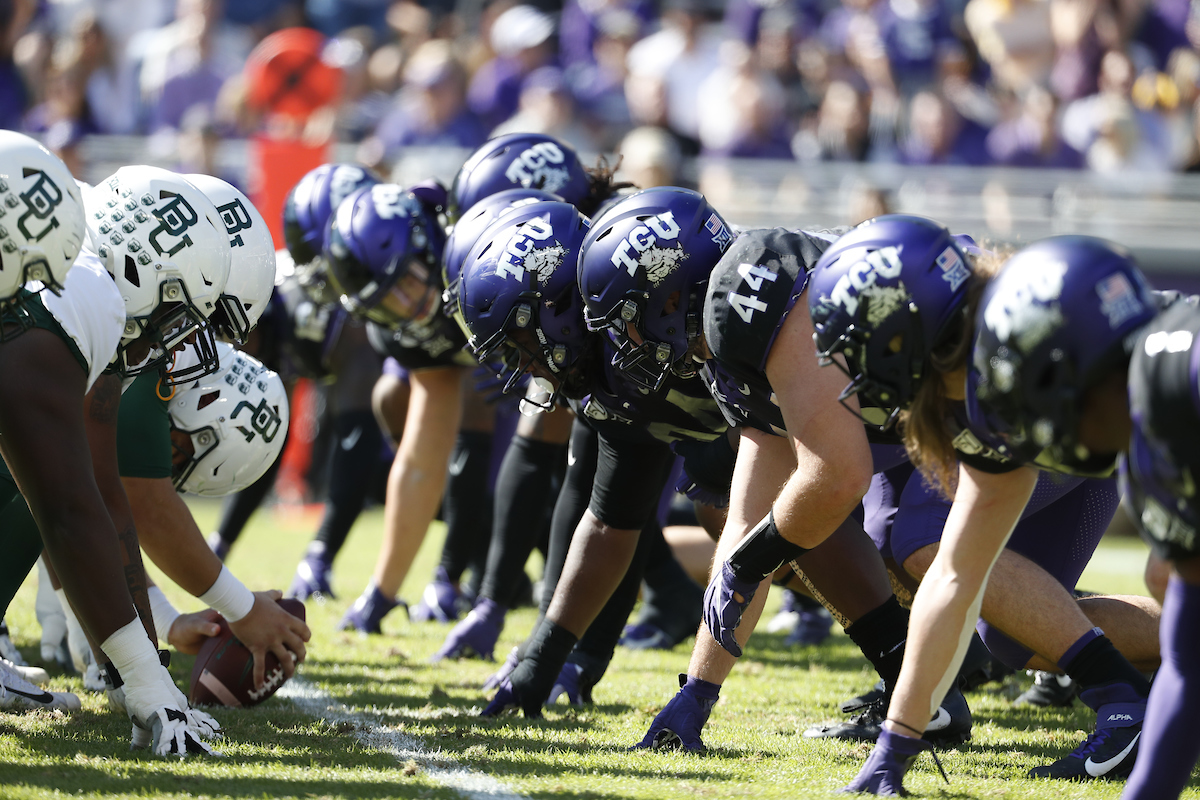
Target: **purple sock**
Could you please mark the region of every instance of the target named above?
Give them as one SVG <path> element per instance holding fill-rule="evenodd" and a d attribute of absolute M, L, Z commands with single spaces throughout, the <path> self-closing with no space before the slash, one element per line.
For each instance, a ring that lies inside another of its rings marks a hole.
<path fill-rule="evenodd" d="M 1172 575 L 1166 594 L 1160 628 L 1162 666 L 1153 683 L 1139 747 L 1139 757 L 1122 796 L 1123 800 L 1161 800 L 1177 798 L 1189 779 L 1200 750 L 1200 737 L 1196 736 L 1195 721 L 1200 711 L 1200 586 L 1188 584 Z"/>
<path fill-rule="evenodd" d="M 1087 645 L 1104 635 L 1103 631 L 1099 627 L 1094 627 L 1076 641 L 1057 662 L 1059 667 L 1066 672 L 1071 663 Z"/>

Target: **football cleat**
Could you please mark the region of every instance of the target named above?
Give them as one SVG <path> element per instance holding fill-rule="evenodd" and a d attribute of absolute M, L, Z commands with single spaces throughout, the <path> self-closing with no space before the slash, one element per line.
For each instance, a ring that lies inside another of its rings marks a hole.
<path fill-rule="evenodd" d="M 519 647 L 514 647 L 509 653 L 505 661 L 497 671 L 486 680 L 483 686 L 483 691 L 488 691 L 499 688 L 501 684 L 509 678 L 518 665 L 520 661 Z"/>
<path fill-rule="evenodd" d="M 501 632 L 507 610 L 491 599 L 485 597 L 479 599 L 468 615 L 450 631 L 442 647 L 429 659 L 435 662 L 447 658 L 476 658 L 492 660 L 495 644 Z"/>
<path fill-rule="evenodd" d="M 314 542 L 310 546 L 303 560 L 298 564 L 293 581 L 285 596 L 303 601 L 311 597 L 322 604 L 327 599 L 337 599 L 331 588 L 332 574 L 332 563 L 326 559 L 324 543 Z"/>
<path fill-rule="evenodd" d="M 675 643 L 673 639 L 667 632 L 652 624 L 644 623 L 636 623 L 625 626 L 618 644 L 627 648 L 637 650 L 648 650 L 652 649 L 665 650 L 671 649 Z"/>
<path fill-rule="evenodd" d="M 882 702 L 886 696 L 886 687 L 884 682 L 881 678 L 872 688 L 860 695 L 847 699 L 841 703 L 840 708 L 843 713 L 852 713 L 860 710 L 872 704 Z"/>
<path fill-rule="evenodd" d="M 1091 688 L 1080 693 L 1080 700 L 1097 712 L 1096 728 L 1080 746 L 1067 756 L 1049 765 L 1039 766 L 1029 771 L 1028 777 L 1074 780 L 1103 779 L 1123 779 L 1128 777 L 1133 768 L 1138 750 L 1147 701 L 1129 683 L 1115 682 Z"/>
<path fill-rule="evenodd" d="M 0 664 L 4 667 L 15 671 L 22 676 L 25 680 L 38 686 L 45 686 L 49 681 L 49 676 L 45 669 L 39 666 L 21 665 L 15 664 L 4 658 L 0 658 Z"/>
<path fill-rule="evenodd" d="M 8 711 L 21 711 L 41 709 L 50 710 L 60 710 L 65 712 L 78 711 L 81 707 L 80 699 L 72 693 L 47 691 L 27 681 L 16 668 L 8 666 L 6 662 L 0 661 L 0 709 Z"/>
<path fill-rule="evenodd" d="M 555 681 L 546 702 L 548 704 L 553 704 L 562 699 L 571 706 L 591 705 L 592 701 L 592 689 L 594 685 L 584 674 L 583 669 L 579 664 L 567 663 L 563 667 Z"/>
<path fill-rule="evenodd" d="M 1014 700 L 1014 705 L 1020 706 L 1027 705 L 1042 707 L 1071 707 L 1080 688 L 1068 675 L 1058 675 L 1050 672 L 1029 670 L 1034 678 L 1034 684 Z"/>
<path fill-rule="evenodd" d="M 12 664 L 18 666 L 26 666 L 27 663 L 18 649 L 11 639 L 10 632 L 4 619 L 0 617 L 0 657 Z"/>
<path fill-rule="evenodd" d="M 460 593 L 458 587 L 450 581 L 446 570 L 439 565 L 435 570 L 433 580 L 425 587 L 419 603 L 411 610 L 410 619 L 414 622 L 424 622 L 433 621 L 448 623 L 457 619 Z"/>
<path fill-rule="evenodd" d="M 338 631 L 353 629 L 365 634 L 381 634 L 381 620 L 394 608 L 401 607 L 407 612 L 407 606 L 402 600 L 386 598 L 374 583 L 370 583 L 363 593 L 345 614 L 337 626 Z"/>
<path fill-rule="evenodd" d="M 718 686 L 691 678 L 684 674 L 680 674 L 681 689 L 655 718 L 645 736 L 634 748 L 661 750 L 680 750 L 702 753 L 707 750 L 701 738 L 701 733 L 717 700 Z"/>
<path fill-rule="evenodd" d="M 950 747 L 969 740 L 971 736 L 972 722 L 971 712 L 961 691 L 956 686 L 948 692 L 926 729 L 923 738 L 936 747 Z M 805 738 L 834 738 L 867 741 L 875 741 L 879 736 L 888 711 L 883 697 L 864 706 L 846 722 L 812 726 L 803 734 Z"/>

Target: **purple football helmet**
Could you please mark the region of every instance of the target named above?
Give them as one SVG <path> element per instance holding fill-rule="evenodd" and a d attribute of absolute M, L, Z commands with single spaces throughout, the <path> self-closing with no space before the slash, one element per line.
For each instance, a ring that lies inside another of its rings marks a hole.
<path fill-rule="evenodd" d="M 1155 316 L 1157 308 L 1146 280 L 1126 250 L 1102 239 L 1085 236 L 1056 236 L 1017 252 L 985 289 L 977 312 L 973 358 L 968 370 L 967 407 L 973 424 L 1007 442 L 1017 456 L 1033 461 L 1043 450 L 1052 461 L 1071 470 L 1084 471 L 1095 467 L 1093 456 L 1078 440 L 1080 413 L 1086 393 L 1113 369 L 1121 367 L 1129 358 L 1132 335 Z"/>
<path fill-rule="evenodd" d="M 339 205 L 330 224 L 325 253 L 331 283 L 340 296 L 341 305 L 352 314 L 392 328 L 412 322 L 426 322 L 440 307 L 442 285 L 439 267 L 445 239 L 444 234 L 429 210 L 417 197 L 396 184 L 378 184 L 357 190 Z"/>
<path fill-rule="evenodd" d="M 515 133 L 491 139 L 474 152 L 457 173 L 449 192 L 447 220 L 454 225 L 461 215 L 485 198 L 502 191 L 516 188 L 539 189 L 556 195 L 575 206 L 588 197 L 592 182 L 573 148 L 550 135 L 531 133 Z"/>
<path fill-rule="evenodd" d="M 443 279 L 447 288 L 451 289 L 458 278 L 465 260 L 481 233 L 494 223 L 497 218 L 511 209 L 541 201 L 563 201 L 557 195 L 537 189 L 509 189 L 490 196 L 474 205 L 462 215 L 449 231 L 443 256 Z"/>
<path fill-rule="evenodd" d="M 535 404 L 548 411 L 559 393 L 574 397 L 585 378 L 581 373 L 586 357 L 587 334 L 576 283 L 576 265 L 590 223 L 571 205 L 561 202 L 541 202 L 518 208 L 500 218 L 482 234 L 466 260 L 458 286 L 459 305 L 469 336 L 468 346 L 481 362 L 501 360 L 505 392 L 511 391 L 530 368 L 543 371 L 543 388 L 554 388 L 548 402 Z M 546 387 L 551 375 L 558 386 Z"/>
<path fill-rule="evenodd" d="M 336 297 L 327 284 L 323 254 L 330 220 L 341 201 L 360 188 L 381 183 L 381 179 L 365 167 L 358 164 L 324 164 L 308 172 L 290 191 L 284 203 L 283 232 L 286 246 L 293 259 L 301 285 L 314 301 L 325 303 L 336 303 Z"/>
<path fill-rule="evenodd" d="M 698 370 L 689 351 L 702 333 L 703 304 L 710 274 L 734 238 L 731 229 L 699 192 L 675 187 L 657 187 L 635 193 L 615 203 L 595 221 L 585 241 L 579 267 L 579 288 L 584 300 L 587 326 L 594 331 L 606 330 L 615 345 L 614 366 L 637 384 L 651 391 L 658 391 L 670 371 L 684 378 L 693 375 Z"/>
<path fill-rule="evenodd" d="M 822 364 L 841 364 L 831 357 L 839 353 L 844 356 L 850 382 L 840 395 L 842 401 L 858 393 L 869 401 L 861 413 L 865 421 L 884 431 L 893 425 L 900 412 L 912 403 L 932 350 L 952 336 L 961 334 L 962 316 L 971 272 L 970 262 L 948 230 L 927 218 L 904 215 L 888 215 L 869 220 L 843 235 L 825 251 L 810 276 L 808 296 L 818 354 Z"/>

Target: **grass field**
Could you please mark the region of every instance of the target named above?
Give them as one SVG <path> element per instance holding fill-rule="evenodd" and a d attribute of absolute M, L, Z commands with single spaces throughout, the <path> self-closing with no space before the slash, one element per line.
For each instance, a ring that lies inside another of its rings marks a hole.
<path fill-rule="evenodd" d="M 380 513 L 362 516 L 335 567 L 336 602 L 309 605 L 308 618 L 315 634 L 301 676 L 275 698 L 253 710 L 215 712 L 226 729 L 222 760 L 164 760 L 128 751 L 128 720 L 108 710 L 101 695 L 87 695 L 82 712 L 68 717 L 55 714 L 0 715 L 0 798 L 99 797 L 288 798 L 476 798 L 508 796 L 610 798 L 825 798 L 853 777 L 870 749 L 866 746 L 804 740 L 800 734 L 809 724 L 837 716 L 837 702 L 872 683 L 866 663 L 841 632 L 820 648 L 800 651 L 783 646 L 783 635 L 756 634 L 706 728 L 707 757 L 628 751 L 677 688 L 675 675 L 686 668 L 690 644 L 665 653 L 618 652 L 591 708 L 550 710 L 544 720 L 477 720 L 484 699 L 478 688 L 496 665 L 476 661 L 431 665 L 425 661 L 440 645 L 448 628 L 437 624 L 409 625 L 398 611 L 385 621 L 383 638 L 334 633 L 333 626 L 361 590 L 371 570 L 381 533 Z M 1084 709 L 1019 711 L 1009 704 L 1029 680 L 1022 675 L 969 696 L 976 722 L 972 742 L 941 756 L 952 783 L 944 785 L 929 758 L 918 761 L 906 783 L 911 793 L 933 798 L 1118 798 L 1121 785 L 1035 782 L 1022 778 L 1027 769 L 1066 753 L 1080 742 L 1092 724 Z M 285 587 L 316 523 L 315 518 L 258 515 L 229 560 L 233 570 L 254 588 Z M 1096 591 L 1144 593 L 1140 578 L 1145 550 L 1136 540 L 1107 542 L 1080 585 Z M 18 597 L 8 619 L 27 659 L 36 660 L 38 635 L 31 582 Z M 403 594 L 414 600 L 431 571 L 440 543 L 441 525 L 432 530 Z M 512 614 L 497 653 L 504 653 L 527 633 L 535 614 L 527 609 Z M 185 685 L 192 659 L 176 655 L 171 672 Z M 201 529 L 210 529 L 217 506 L 196 504 Z M 198 605 L 169 585 L 163 587 L 181 609 L 194 610 Z M 52 688 L 83 692 L 79 679 L 57 676 Z M 1200 798 L 1195 778 L 1185 797 Z"/>

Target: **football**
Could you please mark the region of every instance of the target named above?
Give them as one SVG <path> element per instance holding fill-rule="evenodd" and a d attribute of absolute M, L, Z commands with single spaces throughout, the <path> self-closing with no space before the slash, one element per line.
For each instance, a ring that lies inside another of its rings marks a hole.
<path fill-rule="evenodd" d="M 198 654 L 191 674 L 189 700 L 194 705 L 223 705 L 229 707 L 249 707 L 259 704 L 274 694 L 287 681 L 279 659 L 272 653 L 267 653 L 264 685 L 256 690 L 253 684 L 253 658 L 249 650 L 233 634 L 226 621 L 222 617 L 219 621 L 221 631 L 205 643 Z M 306 618 L 304 604 L 299 600 L 289 598 L 278 600 L 281 607 L 302 620 Z"/>

